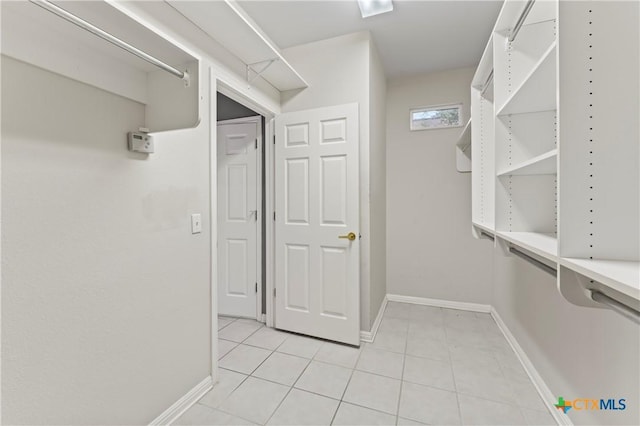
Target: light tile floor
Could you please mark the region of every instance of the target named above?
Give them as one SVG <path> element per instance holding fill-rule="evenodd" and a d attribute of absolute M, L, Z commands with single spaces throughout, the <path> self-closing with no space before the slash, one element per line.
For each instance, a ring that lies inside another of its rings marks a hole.
<path fill-rule="evenodd" d="M 266 328 L 257 321 L 219 317 L 219 383 L 178 420 L 176 424 L 242 425 L 246 424 L 301 425 L 414 425 L 425 424 L 504 425 L 555 425 L 553 420 L 512 350 L 490 315 L 425 306 L 389 302 L 374 343 L 356 348 Z"/>

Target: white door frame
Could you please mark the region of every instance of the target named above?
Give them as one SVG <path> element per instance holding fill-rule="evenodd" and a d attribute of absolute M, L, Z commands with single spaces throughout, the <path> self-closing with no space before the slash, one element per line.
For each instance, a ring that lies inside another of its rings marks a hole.
<path fill-rule="evenodd" d="M 216 383 L 218 376 L 218 318 L 217 295 L 218 290 L 217 269 L 218 252 L 217 247 L 217 115 L 217 91 L 265 117 L 265 141 L 272 142 L 274 137 L 273 120 L 275 116 L 274 111 L 242 94 L 243 89 L 232 83 L 228 83 L 217 76 L 214 68 L 209 68 L 210 152 L 209 180 L 211 192 L 210 197 L 210 231 L 211 251 L 210 268 L 211 342 L 211 370 L 212 378 Z M 266 224 L 266 295 L 273 294 L 273 250 L 274 222 L 270 218 L 273 213 L 268 213 Z M 266 212 L 274 212 L 273 187 L 273 143 L 265 143 L 265 174 L 266 196 Z M 266 304 L 266 323 L 267 327 L 273 327 L 273 298 L 269 297 Z"/>
<path fill-rule="evenodd" d="M 262 190 L 263 183 L 262 174 L 262 146 L 264 142 L 262 135 L 262 115 L 217 121 L 215 126 L 231 124 L 245 124 L 256 123 L 257 129 L 257 151 L 256 172 L 257 176 L 256 186 L 256 207 L 257 211 L 256 222 L 257 226 L 256 233 L 256 280 L 262 282 L 262 216 L 265 212 L 262 212 L 262 199 L 263 201 Z M 256 294 L 255 319 L 260 322 L 264 322 L 261 311 L 262 305 L 262 285 L 259 285 Z M 216 163 L 216 172 L 217 170 L 217 161 Z"/>

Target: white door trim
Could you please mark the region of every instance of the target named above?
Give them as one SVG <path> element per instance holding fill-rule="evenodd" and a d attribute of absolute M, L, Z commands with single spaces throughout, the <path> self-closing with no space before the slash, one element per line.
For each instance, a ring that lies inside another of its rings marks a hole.
<path fill-rule="evenodd" d="M 265 207 L 266 223 L 265 227 L 266 237 L 266 283 L 265 287 L 266 295 L 266 325 L 269 327 L 275 327 L 274 298 L 273 296 L 275 287 L 275 222 L 274 218 L 275 206 L 275 159 L 274 154 L 275 132 L 275 117 L 265 121 L 266 126 L 265 131 L 266 142 L 265 147 L 265 194 L 266 200 Z"/>
<path fill-rule="evenodd" d="M 213 69 L 209 66 L 209 120 L 210 124 L 209 149 L 210 162 L 209 166 L 210 198 L 210 210 L 209 214 L 210 234 L 210 306 L 211 317 L 210 319 L 211 327 L 211 350 L 210 354 L 211 372 L 212 384 L 218 383 L 218 318 L 217 297 L 218 291 L 217 268 L 218 251 L 217 248 L 217 177 L 217 86 L 218 82 Z"/>
<path fill-rule="evenodd" d="M 262 174 L 262 146 L 264 142 L 262 135 L 262 116 L 256 116 L 247 117 L 217 121 L 216 127 L 221 125 L 236 124 L 250 124 L 255 123 L 257 127 L 257 152 L 256 171 L 257 175 L 256 202 L 257 213 L 256 222 L 257 220 L 256 249 L 256 278 L 260 283 L 262 280 L 262 216 L 265 212 L 262 212 L 262 187 L 263 183 Z M 255 319 L 260 322 L 263 322 L 262 317 L 262 285 L 257 286 Z"/>

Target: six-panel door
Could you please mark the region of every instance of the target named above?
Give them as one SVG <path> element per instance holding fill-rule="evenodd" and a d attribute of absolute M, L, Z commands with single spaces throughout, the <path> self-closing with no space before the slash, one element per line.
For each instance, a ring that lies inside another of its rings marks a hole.
<path fill-rule="evenodd" d="M 359 238 L 350 241 L 346 236 L 351 232 L 358 236 L 359 230 L 359 137 L 357 104 L 344 105 L 283 114 L 276 118 L 275 175 L 276 209 L 275 249 L 276 275 L 275 323 L 277 328 L 355 345 L 359 345 Z"/>

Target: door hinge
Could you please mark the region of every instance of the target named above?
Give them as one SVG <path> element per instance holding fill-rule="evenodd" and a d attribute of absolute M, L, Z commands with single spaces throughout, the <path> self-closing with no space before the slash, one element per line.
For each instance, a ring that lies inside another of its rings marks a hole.
<path fill-rule="evenodd" d="M 273 215 L 273 219 L 275 222 L 276 218 L 276 213 L 274 210 Z"/>
<path fill-rule="evenodd" d="M 258 291 L 258 285 L 256 281 L 255 286 L 255 293 L 259 292 Z"/>
<path fill-rule="evenodd" d="M 273 142 L 274 146 L 276 142 L 276 137 L 277 136 L 273 135 Z"/>
<path fill-rule="evenodd" d="M 276 290 L 274 287 L 273 292 L 273 296 L 275 299 L 276 295 Z"/>
<path fill-rule="evenodd" d="M 255 149 L 258 149 L 258 140 L 256 137 L 255 142 Z"/>

